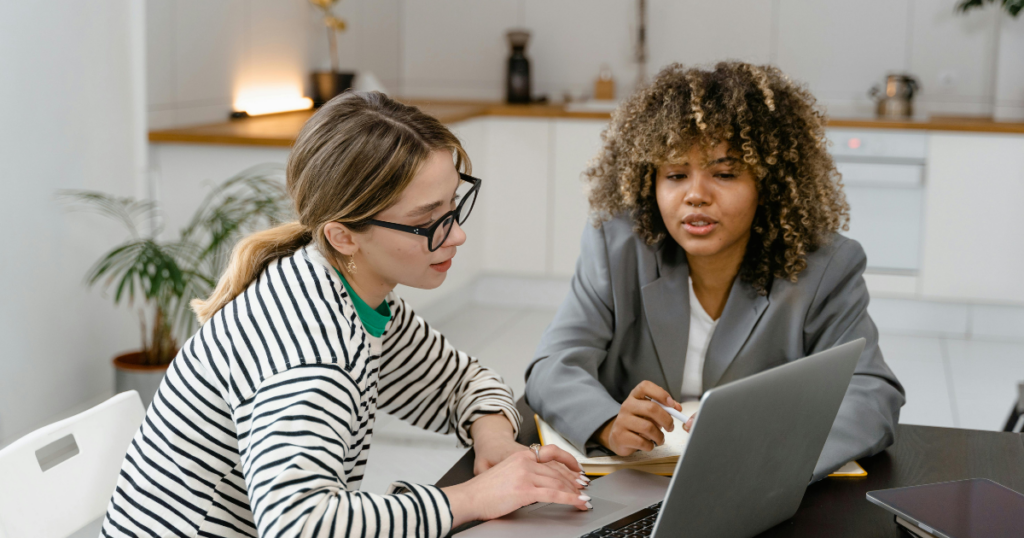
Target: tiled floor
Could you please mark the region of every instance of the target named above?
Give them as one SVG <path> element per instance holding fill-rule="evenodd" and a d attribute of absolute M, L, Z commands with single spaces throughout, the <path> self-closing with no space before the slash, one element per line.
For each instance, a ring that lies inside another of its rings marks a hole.
<path fill-rule="evenodd" d="M 897 301 L 874 301 L 870 312 L 882 331 L 880 343 L 885 358 L 907 390 L 907 403 L 901 412 L 901 423 L 993 430 L 1001 429 L 1016 395 L 1016 382 L 1024 380 L 1024 341 L 1006 341 L 1006 330 L 1000 328 L 998 337 L 985 338 L 987 325 L 978 317 L 967 335 L 958 333 L 959 315 L 955 308 L 946 306 L 932 309 L 915 325 L 916 311 Z M 527 307 L 476 303 L 460 309 L 454 315 L 430 321 L 457 347 L 475 356 L 485 365 L 499 372 L 519 397 L 524 389 L 523 374 L 544 331 L 556 312 L 554 307 Z M 466 451 L 455 447 L 455 438 L 423 433 L 386 416 L 378 423 L 363 490 L 382 493 L 391 481 L 399 479 L 432 484 Z"/>

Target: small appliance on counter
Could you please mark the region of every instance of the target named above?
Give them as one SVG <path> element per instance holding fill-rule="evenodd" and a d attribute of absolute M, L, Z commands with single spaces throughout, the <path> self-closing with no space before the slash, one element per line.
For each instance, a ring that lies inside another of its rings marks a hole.
<path fill-rule="evenodd" d="M 888 119 L 907 119 L 913 116 L 912 98 L 919 88 L 919 84 L 915 78 L 907 74 L 898 73 L 888 75 L 883 89 L 876 85 L 869 90 L 869 95 L 877 101 L 876 113 L 879 118 Z"/>
<path fill-rule="evenodd" d="M 506 93 L 506 102 L 511 103 L 521 103 L 526 104 L 531 102 L 531 82 L 529 61 L 525 55 L 525 49 L 530 36 L 529 32 L 525 30 L 511 30 L 506 34 L 512 49 L 508 62 Z"/>

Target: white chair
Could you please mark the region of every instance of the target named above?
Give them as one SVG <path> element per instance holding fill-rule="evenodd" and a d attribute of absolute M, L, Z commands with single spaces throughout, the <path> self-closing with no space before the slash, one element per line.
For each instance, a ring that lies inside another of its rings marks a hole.
<path fill-rule="evenodd" d="M 99 532 L 96 520 L 104 515 L 118 478 L 120 468 L 130 442 L 142 422 L 145 412 L 137 392 L 128 390 L 82 413 L 32 432 L 0 451 L 0 538 L 67 538 L 89 524 L 94 536 Z"/>
<path fill-rule="evenodd" d="M 1019 433 L 1024 432 L 1024 380 L 1018 384 L 1018 397 L 1012 409 L 1004 427 L 1004 431 Z"/>

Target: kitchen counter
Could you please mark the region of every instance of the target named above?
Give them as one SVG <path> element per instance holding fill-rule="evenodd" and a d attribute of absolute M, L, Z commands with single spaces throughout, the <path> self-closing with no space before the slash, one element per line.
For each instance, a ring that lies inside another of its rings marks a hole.
<path fill-rule="evenodd" d="M 198 126 L 150 131 L 149 138 L 150 142 L 167 143 L 222 144 L 286 147 L 291 146 L 302 127 L 314 111 L 307 110 L 239 119 Z M 529 105 L 515 105 L 487 102 L 407 100 L 407 102 L 436 117 L 444 123 L 449 124 L 480 117 L 563 118 L 582 119 L 609 119 L 611 114 L 603 112 L 570 112 L 560 105 L 535 104 Z M 833 128 L 861 128 L 882 129 L 1024 134 L 1024 123 L 996 122 L 986 117 L 947 117 L 938 116 L 922 120 L 893 120 L 832 118 L 827 125 Z"/>

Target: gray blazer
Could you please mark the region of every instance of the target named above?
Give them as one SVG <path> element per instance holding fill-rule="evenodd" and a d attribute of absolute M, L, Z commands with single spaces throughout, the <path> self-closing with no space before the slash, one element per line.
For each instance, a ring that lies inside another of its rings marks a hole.
<path fill-rule="evenodd" d="M 526 375 L 526 401 L 543 418 L 581 450 L 598 428 L 618 414 L 621 403 L 642 380 L 654 381 L 679 401 L 687 346 L 690 313 L 689 308 L 688 267 L 684 251 L 670 237 L 655 246 L 649 246 L 633 232 L 630 218 L 622 216 L 586 230 L 570 291 L 542 339 Z M 703 371 L 703 386 L 706 390 L 862 337 L 867 343 L 815 470 L 815 481 L 851 460 L 878 453 L 893 442 L 895 427 L 906 393 L 883 359 L 876 328 L 867 311 L 869 296 L 862 274 L 867 258 L 858 242 L 836 234 L 831 243 L 806 256 L 807 266 L 795 283 L 776 278 L 765 297 L 737 277 L 708 348 Z"/>

